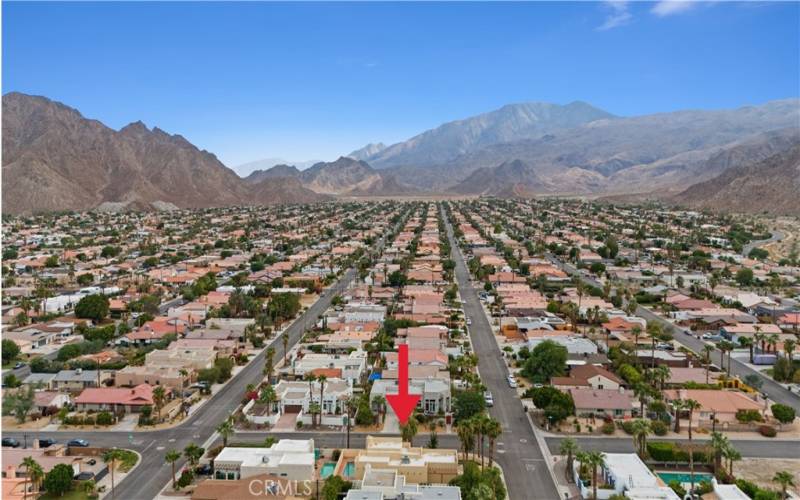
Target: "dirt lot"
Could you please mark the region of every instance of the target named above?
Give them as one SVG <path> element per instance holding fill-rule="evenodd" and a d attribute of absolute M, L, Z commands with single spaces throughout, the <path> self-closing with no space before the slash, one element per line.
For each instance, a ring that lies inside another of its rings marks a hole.
<path fill-rule="evenodd" d="M 770 252 L 770 256 L 777 260 L 788 257 L 793 250 L 800 254 L 800 225 L 796 219 L 790 218 L 778 218 L 773 228 L 782 232 L 784 237 L 781 241 L 768 244 L 762 247 Z"/>
<path fill-rule="evenodd" d="M 772 479 L 777 471 L 788 471 L 793 473 L 795 478 L 794 483 L 800 486 L 800 460 L 796 459 L 761 459 L 747 458 L 734 463 L 734 473 L 737 478 L 742 478 L 756 483 L 758 486 L 775 490 L 780 488 Z M 794 492 L 798 492 L 798 488 L 794 488 Z"/>

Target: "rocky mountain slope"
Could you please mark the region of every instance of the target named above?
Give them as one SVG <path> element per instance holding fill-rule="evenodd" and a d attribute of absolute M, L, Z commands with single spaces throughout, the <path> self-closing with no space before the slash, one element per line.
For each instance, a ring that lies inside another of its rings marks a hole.
<path fill-rule="evenodd" d="M 600 119 L 572 128 L 546 134 L 537 138 L 493 144 L 442 163 L 395 167 L 389 169 L 396 177 L 421 189 L 439 191 L 451 188 L 479 168 L 489 168 L 518 159 L 530 166 L 538 176 L 554 186 L 556 192 L 567 194 L 625 193 L 650 191 L 654 189 L 681 189 L 692 183 L 714 177 L 719 171 L 706 172 L 701 169 L 711 157 L 723 149 L 750 140 L 756 141 L 761 134 L 788 128 L 788 134 L 796 134 L 800 127 L 800 100 L 789 99 L 730 110 L 700 111 L 683 111 L 626 118 Z"/>
<path fill-rule="evenodd" d="M 512 160 L 491 168 L 487 167 L 477 169 L 464 180 L 452 188 L 450 191 L 461 194 L 470 194 L 515 197 L 551 191 L 553 187 L 541 179 L 529 165 L 519 160 Z"/>
<path fill-rule="evenodd" d="M 728 211 L 758 213 L 763 212 L 774 214 L 800 214 L 800 142 L 793 147 L 755 163 L 731 167 L 712 179 L 694 185 L 669 200 L 677 203 L 694 207 Z"/>
<path fill-rule="evenodd" d="M 245 182 L 252 183 L 256 183 L 266 179 L 286 177 L 297 177 L 301 174 L 297 167 L 283 164 L 278 164 L 266 170 L 256 170 L 252 172 L 246 177 L 244 178 Z"/>
<path fill-rule="evenodd" d="M 409 191 L 409 189 L 400 185 L 392 175 L 373 169 L 368 163 L 348 157 L 341 157 L 333 162 L 321 162 L 300 173 L 299 177 L 305 187 L 319 193 L 342 195 L 380 195 L 401 194 Z"/>
<path fill-rule="evenodd" d="M 116 131 L 95 120 L 86 119 L 76 110 L 46 98 L 16 93 L 3 95 L 3 202 L 3 213 L 63 210 L 88 210 L 99 206 L 137 209 L 172 205 L 182 208 L 191 208 L 250 203 L 257 204 L 316 201 L 325 197 L 306 189 L 287 192 L 262 189 L 255 191 L 209 152 L 200 150 L 179 135 L 171 135 L 157 128 L 149 129 L 139 121 Z"/>
<path fill-rule="evenodd" d="M 600 119 L 613 119 L 613 115 L 583 102 L 574 102 L 563 106 L 549 103 L 534 102 L 507 105 L 497 110 L 461 120 L 446 123 L 436 128 L 422 133 L 406 141 L 389 146 L 372 155 L 361 158 L 377 168 L 383 168 L 395 166 L 418 166 L 444 163 L 463 155 L 491 145 L 525 139 L 534 139 L 555 131 L 568 129 Z"/>
<path fill-rule="evenodd" d="M 382 143 L 370 143 L 363 147 L 348 154 L 347 157 L 357 160 L 366 160 L 372 157 L 377 155 L 386 149 L 386 145 Z"/>

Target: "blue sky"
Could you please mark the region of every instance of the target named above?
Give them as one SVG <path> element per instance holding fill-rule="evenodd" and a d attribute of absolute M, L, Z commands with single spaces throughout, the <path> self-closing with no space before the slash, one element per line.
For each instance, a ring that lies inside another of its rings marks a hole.
<path fill-rule="evenodd" d="M 49 96 L 117 129 L 136 119 L 184 136 L 199 147 L 215 152 L 229 167 L 268 156 L 295 160 L 332 159 L 370 142 L 396 142 L 444 122 L 488 111 L 512 102 L 584 100 L 616 114 L 631 115 L 679 109 L 733 107 L 798 96 L 800 85 L 800 3 L 646 3 L 642 2 L 482 3 L 293 3 L 3 3 L 3 90 Z"/>

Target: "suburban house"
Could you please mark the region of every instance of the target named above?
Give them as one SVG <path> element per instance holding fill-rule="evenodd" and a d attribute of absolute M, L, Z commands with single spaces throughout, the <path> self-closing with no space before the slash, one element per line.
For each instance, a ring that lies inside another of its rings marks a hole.
<path fill-rule="evenodd" d="M 78 396 L 74 400 L 74 405 L 78 411 L 113 411 L 111 412 L 123 411 L 126 413 L 135 413 L 140 411 L 143 406 L 152 406 L 154 402 L 153 397 L 153 387 L 147 384 L 142 384 L 133 388 L 87 388 Z"/>
<path fill-rule="evenodd" d="M 561 390 L 582 387 L 588 387 L 601 390 L 605 389 L 618 390 L 623 382 L 615 375 L 604 368 L 589 364 L 576 366 L 571 369 L 568 377 L 553 377 L 550 384 Z"/>
<path fill-rule="evenodd" d="M 366 373 L 367 355 L 365 351 L 358 350 L 346 355 L 340 354 L 304 353 L 302 357 L 295 358 L 293 361 L 293 370 L 296 375 L 302 377 L 307 373 L 321 368 L 340 369 L 342 374 L 342 378 L 356 384 Z"/>
<path fill-rule="evenodd" d="M 214 478 L 218 480 L 235 480 L 248 478 L 263 474 L 268 474 L 281 478 L 299 481 L 313 480 L 315 476 L 315 449 L 313 439 L 303 440 L 282 439 L 268 448 L 249 448 L 226 447 L 214 458 Z"/>
<path fill-rule="evenodd" d="M 461 490 L 458 486 L 435 485 L 422 485 L 406 482 L 406 477 L 395 470 L 382 468 L 368 464 L 358 487 L 349 490 L 344 500 L 377 500 L 406 498 L 410 500 L 461 500 Z"/>
<path fill-rule="evenodd" d="M 728 423 L 737 423 L 736 413 L 740 411 L 757 411 L 763 414 L 767 412 L 767 403 L 756 396 L 751 396 L 740 391 L 704 389 L 669 389 L 664 391 L 664 398 L 666 403 L 679 399 L 685 400 L 692 399 L 698 402 L 701 406 L 699 410 L 693 412 L 691 425 L 695 427 L 711 427 L 714 419 L 724 425 Z"/>
<path fill-rule="evenodd" d="M 598 473 L 598 483 L 608 485 L 608 487 L 598 488 L 596 500 L 604 500 L 616 495 L 624 495 L 627 499 L 642 500 L 681 500 L 681 498 L 654 473 L 647 466 L 635 453 L 605 453 L 604 463 Z M 577 459 L 573 465 L 573 473 L 575 484 L 579 487 L 581 498 L 587 499 L 592 498 L 593 487 L 579 477 L 580 463 Z"/>
<path fill-rule="evenodd" d="M 582 388 L 581 387 L 569 389 L 575 405 L 575 413 L 579 416 L 583 415 L 608 416 L 615 418 L 628 418 L 632 416 L 634 409 L 638 409 L 638 405 L 632 394 L 621 388 L 617 390 Z"/>
<path fill-rule="evenodd" d="M 426 415 L 434 415 L 448 413 L 451 411 L 451 393 L 449 380 L 438 378 L 412 378 L 410 374 L 409 383 L 409 394 L 421 395 L 417 408 Z M 376 380 L 373 384 L 370 396 L 371 401 L 377 396 L 386 397 L 387 394 L 398 394 L 399 391 L 397 379 L 384 378 Z"/>
<path fill-rule="evenodd" d="M 367 436 L 365 449 L 342 449 L 333 474 L 339 475 L 346 480 L 362 480 L 365 476 L 368 466 L 374 469 L 391 470 L 403 475 L 408 482 L 420 484 L 446 484 L 459 473 L 457 450 L 453 449 L 431 449 L 411 446 L 398 437 Z M 349 463 L 353 464 L 352 468 Z"/>
<path fill-rule="evenodd" d="M 73 370 L 62 370 L 58 372 L 51 382 L 52 389 L 60 391 L 78 392 L 90 387 L 99 387 L 104 384 L 107 380 L 111 380 L 113 372 L 98 370 L 85 370 L 78 368 Z"/>

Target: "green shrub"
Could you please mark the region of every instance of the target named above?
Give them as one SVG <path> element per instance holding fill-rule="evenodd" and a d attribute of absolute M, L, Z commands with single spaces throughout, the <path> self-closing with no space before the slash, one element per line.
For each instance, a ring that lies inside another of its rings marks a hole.
<path fill-rule="evenodd" d="M 666 423 L 660 420 L 655 420 L 651 422 L 651 428 L 654 434 L 658 436 L 665 436 L 668 432 L 668 427 Z"/>
<path fill-rule="evenodd" d="M 626 420 L 628 421 L 624 421 L 620 422 L 620 426 L 625 433 L 629 435 L 633 435 L 633 426 L 634 424 L 633 420 Z"/>
<path fill-rule="evenodd" d="M 611 422 L 607 422 L 602 425 L 601 430 L 602 434 L 610 435 L 614 433 L 615 429 L 615 425 Z"/>
<path fill-rule="evenodd" d="M 740 423 L 761 422 L 764 420 L 761 414 L 758 410 L 738 410 L 736 414 L 736 418 Z"/>
<path fill-rule="evenodd" d="M 794 421 L 795 417 L 795 411 L 792 407 L 778 403 L 771 405 L 772 415 L 780 422 L 784 424 L 790 423 Z"/>
<path fill-rule="evenodd" d="M 108 412 L 105 411 L 98 414 L 96 418 L 96 424 L 106 426 L 113 424 L 113 416 Z"/>

